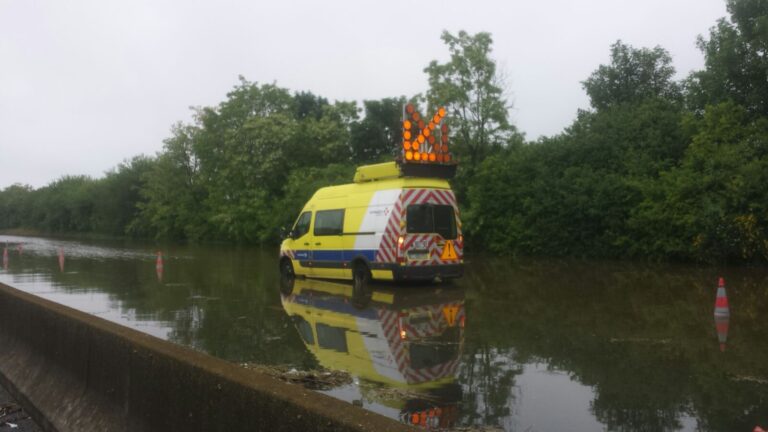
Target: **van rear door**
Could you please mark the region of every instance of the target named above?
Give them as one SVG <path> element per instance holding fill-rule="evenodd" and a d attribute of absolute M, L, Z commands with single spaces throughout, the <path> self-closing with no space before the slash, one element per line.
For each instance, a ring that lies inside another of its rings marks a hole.
<path fill-rule="evenodd" d="M 452 191 L 443 189 L 405 189 L 402 198 L 403 210 L 406 222 L 402 251 L 406 263 L 414 265 L 455 264 L 461 260 L 460 225 L 455 197 Z"/>

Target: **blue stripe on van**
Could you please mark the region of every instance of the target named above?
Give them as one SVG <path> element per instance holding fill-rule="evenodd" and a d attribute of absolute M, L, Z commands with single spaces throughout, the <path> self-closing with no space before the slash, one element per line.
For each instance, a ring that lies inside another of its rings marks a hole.
<path fill-rule="evenodd" d="M 350 261 L 359 256 L 363 256 L 369 261 L 375 261 L 376 249 L 366 250 L 358 250 L 352 249 L 350 250 L 316 250 L 312 251 L 312 261 L 334 261 L 338 262 L 345 261 Z"/>
<path fill-rule="evenodd" d="M 343 250 L 313 250 L 312 253 L 312 259 L 318 261 L 343 261 Z"/>
<path fill-rule="evenodd" d="M 314 307 L 320 309 L 368 319 L 378 320 L 377 310 L 371 306 L 364 309 L 357 309 L 348 301 L 349 297 L 324 296 L 299 294 L 294 298 L 297 303 Z"/>
<path fill-rule="evenodd" d="M 306 250 L 296 250 L 294 253 L 294 258 L 298 260 L 308 260 L 310 255 L 310 251 Z"/>

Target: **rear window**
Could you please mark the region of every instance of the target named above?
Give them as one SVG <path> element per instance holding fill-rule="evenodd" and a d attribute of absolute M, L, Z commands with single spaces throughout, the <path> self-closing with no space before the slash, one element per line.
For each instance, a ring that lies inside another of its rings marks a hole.
<path fill-rule="evenodd" d="M 458 357 L 459 353 L 459 342 L 461 334 L 457 327 L 449 327 L 443 334 L 436 337 L 429 337 L 413 342 L 409 345 L 411 364 L 412 369 L 418 369 L 429 368 L 452 361 Z"/>
<path fill-rule="evenodd" d="M 446 239 L 455 239 L 457 235 L 455 215 L 453 207 L 449 205 L 423 204 L 412 204 L 407 207 L 406 222 L 406 228 L 408 233 L 435 233 L 439 234 Z"/>

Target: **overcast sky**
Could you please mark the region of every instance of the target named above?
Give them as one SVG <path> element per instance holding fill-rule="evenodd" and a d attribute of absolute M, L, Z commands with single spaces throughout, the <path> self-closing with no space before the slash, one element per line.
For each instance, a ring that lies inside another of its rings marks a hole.
<path fill-rule="evenodd" d="M 426 92 L 427 80 L 423 70 L 430 60 L 446 61 L 448 53 L 440 38 L 442 30 L 492 33 L 494 58 L 506 74 L 512 102 L 511 119 L 530 139 L 556 134 L 573 121 L 578 108 L 588 108 L 588 100 L 579 82 L 609 59 L 609 45 L 619 39 L 636 47 L 661 45 L 671 53 L 679 78 L 704 65 L 694 41 L 726 14 L 724 0 L 647 0 L 407 1 L 216 1 L 60 1 L 0 0 L 0 189 L 17 182 L 39 187 L 65 174 L 86 174 L 97 177 L 123 160 L 142 153 L 152 155 L 159 151 L 174 122 L 191 120 L 190 106 L 212 106 L 223 100 L 240 75 L 257 82 L 274 82 L 293 91 L 307 90 L 332 100 L 365 100 Z"/>

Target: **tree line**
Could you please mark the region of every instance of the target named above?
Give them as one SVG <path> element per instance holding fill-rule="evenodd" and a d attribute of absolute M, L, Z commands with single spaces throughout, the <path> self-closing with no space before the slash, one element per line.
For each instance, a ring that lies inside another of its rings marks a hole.
<path fill-rule="evenodd" d="M 611 63 L 599 66 L 582 84 L 591 101 L 591 109 L 580 111 L 574 122 L 559 135 L 522 146 L 507 147 L 485 160 L 469 191 L 471 205 L 468 223 L 475 237 L 492 250 L 527 254 L 656 258 L 684 260 L 765 262 L 768 258 L 768 59 L 765 54 L 768 46 L 768 3 L 756 0 L 728 0 L 729 19 L 720 19 L 706 37 L 699 37 L 698 45 L 705 57 L 705 68 L 675 82 L 670 54 L 661 47 L 636 49 L 619 41 L 611 46 Z"/>
<path fill-rule="evenodd" d="M 581 83 L 591 102 L 561 134 L 529 142 L 510 121 L 505 84 L 491 56 L 493 39 L 489 33 L 442 33 L 450 57 L 446 62 L 431 61 L 425 69 L 430 87 L 426 94 L 364 101 L 361 108 L 355 102 L 331 101 L 310 92 L 294 92 L 273 84 L 258 84 L 242 78 L 217 106 L 195 109 L 192 122 L 176 124 L 156 156 L 138 156 L 117 166 L 102 178 L 66 176 L 38 189 L 18 184 L 0 190 L 0 229 L 26 227 L 49 232 L 88 232 L 193 241 L 216 240 L 256 243 L 277 242 L 280 228 L 291 223 L 307 198 L 320 186 L 350 182 L 356 165 L 392 159 L 400 145 L 402 106 L 409 101 L 431 113 L 439 104 L 448 108 L 452 150 L 461 164 L 453 185 L 461 202 L 465 233 L 471 247 L 503 254 L 564 256 L 637 257 L 681 260 L 765 262 L 768 258 L 768 4 L 759 0 L 727 0 L 729 17 L 720 19 L 697 43 L 706 60 L 704 68 L 676 81 L 670 55 L 663 47 L 636 48 L 617 40 L 610 48 L 611 57 Z"/>

